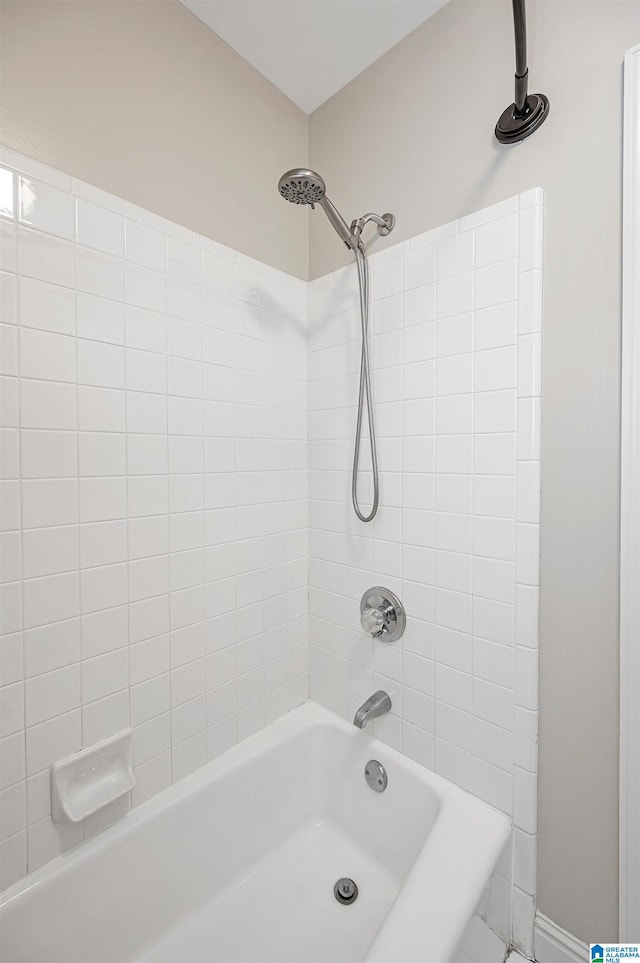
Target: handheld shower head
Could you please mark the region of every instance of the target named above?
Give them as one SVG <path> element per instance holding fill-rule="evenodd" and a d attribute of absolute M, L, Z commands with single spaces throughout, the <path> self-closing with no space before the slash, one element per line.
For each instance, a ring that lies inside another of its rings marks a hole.
<path fill-rule="evenodd" d="M 326 187 L 322 177 L 313 171 L 305 169 L 293 169 L 283 174 L 278 183 L 278 189 L 282 197 L 290 203 L 313 205 L 321 200 L 326 192 Z"/>
<path fill-rule="evenodd" d="M 278 189 L 281 196 L 290 203 L 310 205 L 312 209 L 317 202 L 321 206 L 335 230 L 347 246 L 351 249 L 356 249 L 358 241 L 340 214 L 326 195 L 326 188 L 324 180 L 316 172 L 306 169 L 293 169 L 283 174 L 278 183 Z"/>
<path fill-rule="evenodd" d="M 316 203 L 321 206 L 335 230 L 346 245 L 353 253 L 357 264 L 360 298 L 360 308 L 362 339 L 359 395 L 352 479 L 352 501 L 357 517 L 363 522 L 369 522 L 376 516 L 379 500 L 378 472 L 368 343 L 368 311 L 369 289 L 367 256 L 361 237 L 363 229 L 368 222 L 375 222 L 380 236 L 387 236 L 393 229 L 396 220 L 392 214 L 378 215 L 369 213 L 353 221 L 350 228 L 326 195 L 325 181 L 314 171 L 307 169 L 292 169 L 283 174 L 278 183 L 278 191 L 285 200 L 296 205 L 309 205 L 313 208 Z M 360 507 L 357 490 L 358 469 L 364 404 L 365 396 L 368 417 L 373 481 L 373 504 L 369 514 L 364 514 Z"/>
<path fill-rule="evenodd" d="M 313 209 L 316 203 L 323 209 L 333 227 L 348 248 L 355 251 L 361 246 L 361 236 L 363 228 L 367 222 L 372 221 L 378 225 L 378 233 L 382 236 L 389 235 L 395 224 L 394 215 L 386 214 L 381 217 L 375 214 L 367 214 L 356 220 L 349 226 L 326 195 L 326 186 L 324 180 L 316 171 L 298 168 L 290 170 L 283 174 L 278 183 L 278 191 L 285 200 L 296 205 L 310 205 Z"/>

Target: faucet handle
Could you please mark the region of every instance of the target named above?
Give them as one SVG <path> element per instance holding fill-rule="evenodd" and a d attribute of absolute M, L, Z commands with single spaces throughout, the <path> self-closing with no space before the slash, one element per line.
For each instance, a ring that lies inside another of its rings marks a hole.
<path fill-rule="evenodd" d="M 388 589 L 380 586 L 376 586 L 367 590 L 362 597 L 360 605 L 360 620 L 362 628 L 374 638 L 377 638 L 386 643 L 391 643 L 400 638 L 404 631 L 406 623 L 406 616 L 402 604 L 396 595 Z"/>
<path fill-rule="evenodd" d="M 361 614 L 360 621 L 363 629 L 375 638 L 380 636 L 388 629 L 388 621 L 383 611 L 379 608 L 366 608 Z"/>

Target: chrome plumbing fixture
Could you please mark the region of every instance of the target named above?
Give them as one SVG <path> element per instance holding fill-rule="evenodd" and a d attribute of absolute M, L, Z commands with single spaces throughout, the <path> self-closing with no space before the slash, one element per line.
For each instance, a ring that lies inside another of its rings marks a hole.
<path fill-rule="evenodd" d="M 334 895 L 338 902 L 347 905 L 354 902 L 357 898 L 358 894 L 358 887 L 353 879 L 344 877 L 338 880 L 334 886 Z"/>
<path fill-rule="evenodd" d="M 360 246 L 362 230 L 368 222 L 376 223 L 379 235 L 387 237 L 395 225 L 395 218 L 390 212 L 380 216 L 371 212 L 353 220 L 350 227 L 326 195 L 326 186 L 322 176 L 308 169 L 293 169 L 283 174 L 278 183 L 278 190 L 282 197 L 289 202 L 299 205 L 309 205 L 314 210 L 316 203 L 323 209 L 333 227 L 348 248 L 355 250 Z"/>
<path fill-rule="evenodd" d="M 358 407 L 352 474 L 352 502 L 357 517 L 364 522 L 371 522 L 377 513 L 379 501 L 379 483 L 369 356 L 368 333 L 369 282 L 367 257 L 362 240 L 362 231 L 368 222 L 376 223 L 379 236 L 387 236 L 395 227 L 395 217 L 389 212 L 381 216 L 371 212 L 353 220 L 350 227 L 326 195 L 326 185 L 321 176 L 315 172 L 307 169 L 293 169 L 283 174 L 278 183 L 278 189 L 281 196 L 290 203 L 308 205 L 313 209 L 316 203 L 322 208 L 341 239 L 354 254 L 358 273 L 362 347 L 361 356 Z M 364 403 L 366 397 L 373 484 L 373 498 L 371 510 L 366 515 L 360 508 L 357 486 Z"/>
<path fill-rule="evenodd" d="M 351 237 L 359 243 L 361 234 L 364 227 L 367 223 L 372 222 L 377 225 L 378 234 L 381 236 L 386 236 L 391 233 L 395 225 L 395 216 L 387 212 L 381 216 L 371 213 L 366 214 L 359 218 L 353 220 L 350 227 Z"/>
<path fill-rule="evenodd" d="M 390 712 L 392 705 L 390 696 L 384 690 L 378 690 L 363 703 L 356 712 L 354 718 L 354 725 L 363 730 L 369 721 Z"/>
<path fill-rule="evenodd" d="M 404 632 L 406 625 L 406 615 L 403 605 L 397 596 L 390 590 L 380 586 L 374 586 L 363 594 L 360 605 L 360 621 L 363 629 L 374 637 L 386 643 L 392 643 L 398 640 Z"/>
<path fill-rule="evenodd" d="M 383 765 L 378 760 L 370 760 L 365 767 L 364 773 L 367 784 L 372 790 L 379 793 L 384 792 L 388 783 L 388 779 L 386 771 Z"/>

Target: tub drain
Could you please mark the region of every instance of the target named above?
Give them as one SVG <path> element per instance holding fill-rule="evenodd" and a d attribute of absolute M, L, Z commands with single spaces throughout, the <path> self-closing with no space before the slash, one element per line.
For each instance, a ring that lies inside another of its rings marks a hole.
<path fill-rule="evenodd" d="M 334 894 L 336 899 L 343 904 L 348 904 L 352 903 L 357 899 L 358 893 L 358 888 L 354 880 L 347 878 L 341 878 L 334 884 Z"/>

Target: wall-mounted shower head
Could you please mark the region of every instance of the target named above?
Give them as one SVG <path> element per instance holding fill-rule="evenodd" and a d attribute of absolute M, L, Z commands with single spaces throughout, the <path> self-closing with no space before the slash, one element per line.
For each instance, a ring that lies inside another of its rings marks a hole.
<path fill-rule="evenodd" d="M 278 185 L 279 192 L 283 198 L 291 203 L 309 205 L 313 208 L 316 203 L 321 206 L 335 230 L 350 250 L 358 246 L 358 241 L 342 217 L 326 195 L 326 188 L 324 180 L 316 172 L 306 169 L 292 169 L 284 174 L 280 179 Z"/>
<path fill-rule="evenodd" d="M 318 202 L 324 197 L 326 190 L 324 181 L 316 172 L 305 169 L 292 169 L 284 174 L 279 180 L 278 189 L 282 197 L 291 203 L 313 205 Z"/>

